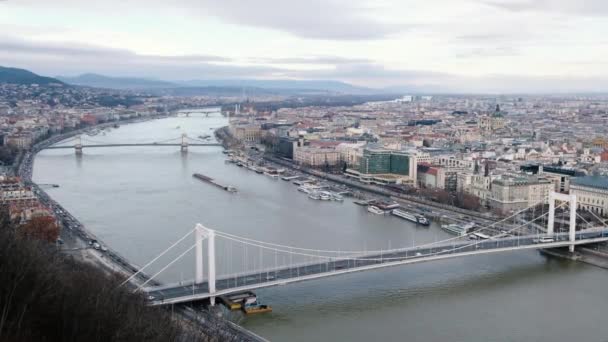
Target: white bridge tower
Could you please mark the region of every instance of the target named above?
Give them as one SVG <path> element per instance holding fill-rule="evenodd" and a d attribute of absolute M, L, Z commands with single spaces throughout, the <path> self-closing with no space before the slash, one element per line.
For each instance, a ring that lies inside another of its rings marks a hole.
<path fill-rule="evenodd" d="M 215 251 L 215 231 L 207 228 L 200 224 L 196 224 L 195 233 L 195 283 L 199 284 L 203 282 L 204 273 L 203 266 L 203 240 L 207 239 L 207 253 L 208 275 L 208 284 L 209 294 L 214 294 L 216 291 L 216 274 Z M 211 295 L 210 299 L 211 305 L 215 305 L 215 297 Z"/>
<path fill-rule="evenodd" d="M 75 150 L 75 154 L 78 155 L 82 155 L 82 149 L 83 149 L 81 136 L 79 134 L 76 138 L 75 144 L 74 146 Z"/>
<path fill-rule="evenodd" d="M 188 138 L 186 133 L 183 133 L 181 139 L 181 144 L 180 151 L 184 153 L 188 151 Z"/>
<path fill-rule="evenodd" d="M 576 236 L 576 221 L 577 199 L 576 195 L 570 195 L 553 192 L 551 192 L 549 196 L 549 215 L 548 222 L 547 235 L 553 236 L 554 232 L 555 212 L 555 204 L 556 200 L 568 202 L 570 209 L 569 232 L 569 239 L 572 244 L 569 247 L 570 252 L 574 252 L 574 244 Z"/>

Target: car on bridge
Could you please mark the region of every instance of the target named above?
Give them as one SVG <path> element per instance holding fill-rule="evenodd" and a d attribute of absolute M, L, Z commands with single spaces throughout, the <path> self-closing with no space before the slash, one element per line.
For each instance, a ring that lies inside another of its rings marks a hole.
<path fill-rule="evenodd" d="M 541 237 L 537 239 L 534 239 L 533 242 L 535 243 L 548 243 L 555 242 L 555 239 L 552 237 Z"/>

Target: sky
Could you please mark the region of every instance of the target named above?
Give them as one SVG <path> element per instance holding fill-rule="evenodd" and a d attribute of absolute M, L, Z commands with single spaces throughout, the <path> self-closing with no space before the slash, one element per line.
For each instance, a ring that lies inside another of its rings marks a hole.
<path fill-rule="evenodd" d="M 336 80 L 373 88 L 392 88 L 446 92 L 512 93 L 585 92 L 608 92 L 608 0 L 233 0 L 113 0 L 95 1 L 73 0 L 0 0 L 0 65 L 24 68 L 49 76 L 70 76 L 87 73 L 172 80 L 215 79 L 295 79 Z"/>

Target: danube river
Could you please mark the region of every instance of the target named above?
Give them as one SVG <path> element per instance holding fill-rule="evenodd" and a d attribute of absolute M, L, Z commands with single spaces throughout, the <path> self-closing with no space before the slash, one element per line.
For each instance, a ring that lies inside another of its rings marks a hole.
<path fill-rule="evenodd" d="M 533 251 L 447 260 L 353 274 L 256 291 L 260 300 L 273 307 L 274 312 L 254 317 L 240 318 L 238 322 L 247 328 L 274 341 L 608 341 L 608 293 L 608 271 L 579 263 L 546 258 Z M 449 238 L 435 223 L 429 228 L 422 228 L 393 217 L 373 215 L 346 199 L 343 203 L 314 201 L 296 190 L 294 185 L 224 163 L 225 156 L 218 147 L 190 147 L 188 154 L 181 154 L 178 147 L 123 147 L 115 148 L 84 149 L 83 157 L 76 157 L 72 149 L 42 151 L 35 159 L 34 180 L 39 183 L 60 184 L 47 191 L 103 241 L 136 264 L 143 265 L 199 223 L 220 231 L 270 242 L 316 249 L 349 250 L 387 249 Z M 170 118 L 123 126 L 95 136 L 82 136 L 86 140 L 108 143 L 152 142 L 176 138 L 185 133 L 192 137 L 212 135 L 213 129 L 226 125 L 226 119 L 215 113 L 212 117 L 195 116 Z M 291 262 L 283 257 L 262 254 L 252 247 L 248 249 L 230 242 L 217 242 L 220 272 L 227 274 L 256 266 Z M 190 253 L 159 276 L 161 281 L 172 282 L 193 278 L 194 256 Z M 231 194 L 192 178 L 196 171 L 239 189 L 238 194 Z M 194 243 L 189 237 L 146 273 L 152 274 Z"/>

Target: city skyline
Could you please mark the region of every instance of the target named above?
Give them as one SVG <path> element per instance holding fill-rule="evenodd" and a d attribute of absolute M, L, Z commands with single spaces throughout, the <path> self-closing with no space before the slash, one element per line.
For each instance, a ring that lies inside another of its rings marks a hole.
<path fill-rule="evenodd" d="M 246 4 L 235 1 L 196 1 L 182 0 L 169 4 L 159 1 L 131 1 L 127 3 L 111 0 L 95 4 L 69 0 L 47 2 L 6 0 L 0 2 L 0 65 L 26 68 L 48 76 L 94 73 L 116 76 L 143 77 L 168 80 L 209 79 L 310 79 L 338 80 L 364 87 L 406 89 L 434 92 L 495 93 L 603 92 L 608 88 L 608 71 L 602 58 L 608 46 L 601 34 L 608 11 L 608 5 L 599 1 L 499 1 L 469 0 L 456 3 L 442 0 L 424 1 L 343 1 L 283 2 L 267 0 Z"/>

